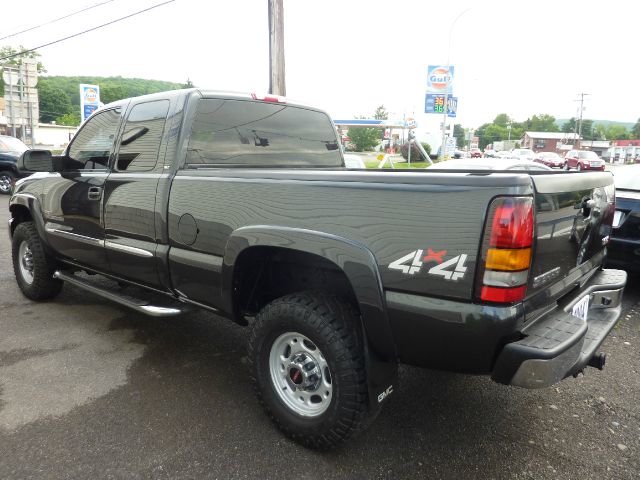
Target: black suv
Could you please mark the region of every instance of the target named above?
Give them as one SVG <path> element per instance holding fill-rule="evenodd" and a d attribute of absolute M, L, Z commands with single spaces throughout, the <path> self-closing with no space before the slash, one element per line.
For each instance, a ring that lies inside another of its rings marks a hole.
<path fill-rule="evenodd" d="M 7 194 L 11 193 L 14 182 L 20 176 L 16 164 L 17 160 L 22 153 L 30 148 L 15 137 L 0 135 L 0 194 Z"/>

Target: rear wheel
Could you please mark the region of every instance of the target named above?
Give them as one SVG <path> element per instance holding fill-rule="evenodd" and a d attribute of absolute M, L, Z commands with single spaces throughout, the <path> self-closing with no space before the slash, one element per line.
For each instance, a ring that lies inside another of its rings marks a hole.
<path fill-rule="evenodd" d="M 579 163 L 577 165 L 577 171 L 582 171 L 582 165 L 583 164 Z"/>
<path fill-rule="evenodd" d="M 55 270 L 55 262 L 45 251 L 36 228 L 32 222 L 23 222 L 17 226 L 12 238 L 12 256 L 14 273 L 19 287 L 23 294 L 31 300 L 45 300 L 55 297 L 61 290 L 63 282 L 52 277 Z"/>
<path fill-rule="evenodd" d="M 335 296 L 323 293 L 303 292 L 282 297 L 265 306 L 258 314 L 252 328 L 248 349 L 253 385 L 259 399 L 274 422 L 290 438 L 308 447 L 324 449 L 335 447 L 350 437 L 362 424 L 368 414 L 368 404 L 363 346 L 358 328 L 358 316 L 351 305 Z"/>
<path fill-rule="evenodd" d="M 568 162 L 565 162 L 563 168 L 566 172 L 567 171 L 569 170 L 569 166 Z"/>
<path fill-rule="evenodd" d="M 12 172 L 6 171 L 2 171 L 0 174 L 0 194 L 10 194 L 12 190 L 15 180 L 15 176 Z"/>

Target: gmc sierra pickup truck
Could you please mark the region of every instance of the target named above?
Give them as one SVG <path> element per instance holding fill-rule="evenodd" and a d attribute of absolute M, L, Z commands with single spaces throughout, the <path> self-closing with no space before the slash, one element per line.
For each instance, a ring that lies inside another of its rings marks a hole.
<path fill-rule="evenodd" d="M 10 200 L 10 230 L 15 277 L 24 295 L 38 301 L 52 299 L 66 282 L 152 316 L 178 315 L 188 306 L 197 306 L 249 326 L 248 351 L 251 378 L 260 402 L 284 434 L 309 447 L 328 448 L 339 444 L 372 419 L 397 386 L 397 364 L 402 363 L 445 370 L 490 375 L 496 382 L 528 388 L 546 387 L 593 366 L 603 368 L 604 356 L 598 349 L 619 317 L 626 272 L 602 268 L 614 213 L 614 187 L 610 173 L 447 171 L 371 171 L 346 169 L 334 125 L 325 112 L 276 97 L 211 92 L 192 89 L 127 99 L 106 105 L 85 122 L 62 156 L 32 149 L 20 156 L 19 167 L 35 174 L 17 182 Z M 115 285 L 132 284 L 143 294 L 127 295 Z"/>

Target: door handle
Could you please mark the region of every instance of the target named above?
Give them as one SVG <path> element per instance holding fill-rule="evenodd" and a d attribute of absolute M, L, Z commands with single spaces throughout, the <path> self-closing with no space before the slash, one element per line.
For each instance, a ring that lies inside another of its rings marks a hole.
<path fill-rule="evenodd" d="M 88 199 L 91 200 L 99 200 L 101 197 L 102 192 L 102 188 L 100 187 L 90 187 L 88 190 Z"/>

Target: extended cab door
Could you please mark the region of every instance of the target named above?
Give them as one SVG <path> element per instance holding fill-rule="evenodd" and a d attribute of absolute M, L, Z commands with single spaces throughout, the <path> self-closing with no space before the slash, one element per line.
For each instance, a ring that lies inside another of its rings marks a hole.
<path fill-rule="evenodd" d="M 128 110 L 113 162 L 113 168 L 106 181 L 104 203 L 105 233 L 105 243 L 110 269 L 114 274 L 149 286 L 158 286 L 159 282 L 156 252 L 158 244 L 156 233 L 156 193 L 160 179 L 169 174 L 163 174 L 163 159 L 166 148 L 162 142 L 165 125 L 170 106 L 170 99 L 160 99 L 136 104 L 134 100 Z"/>
<path fill-rule="evenodd" d="M 102 213 L 103 189 L 121 120 L 121 108 L 112 108 L 95 114 L 84 124 L 75 136 L 61 160 L 64 168 L 60 175 L 51 175 L 43 185 L 45 189 L 42 196 L 46 232 L 49 243 L 57 252 L 79 263 L 104 271 L 108 265 L 104 248 L 104 225 Z"/>

